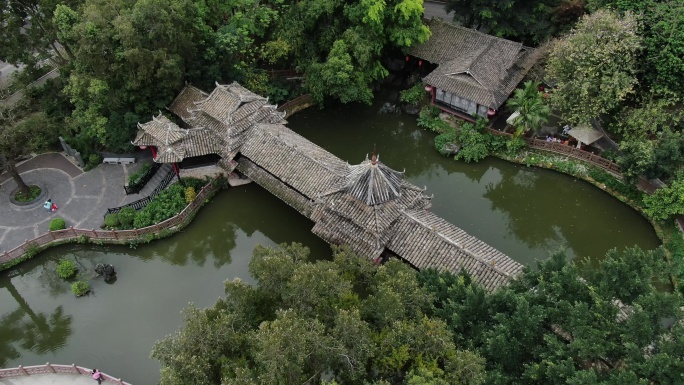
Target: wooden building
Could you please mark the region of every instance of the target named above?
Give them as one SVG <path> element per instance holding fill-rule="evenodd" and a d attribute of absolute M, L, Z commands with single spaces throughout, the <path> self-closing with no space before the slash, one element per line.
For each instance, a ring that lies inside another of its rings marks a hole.
<path fill-rule="evenodd" d="M 521 271 L 522 266 L 505 255 L 428 211 L 431 199 L 419 188 L 404 180 L 404 174 L 385 166 L 376 154 L 355 165 L 349 164 L 286 127 L 282 113 L 264 99 L 234 83 L 226 86 L 218 85 L 210 95 L 191 86 L 186 87 L 168 108 L 193 128 L 181 129 L 162 116 L 140 126 L 140 130 L 134 143 L 179 149 L 166 157 L 159 156 L 154 160 L 161 162 L 212 150 L 223 158 L 219 164 L 232 171 L 237 161 L 237 169 L 313 221 L 313 232 L 332 244 L 348 244 L 358 255 L 377 259 L 383 252 L 396 255 L 418 269 L 431 268 L 456 272 L 466 270 L 487 289 L 492 290 L 502 285 Z"/>
<path fill-rule="evenodd" d="M 489 117 L 495 114 L 513 91 L 537 59 L 537 51 L 519 43 L 489 35 L 472 29 L 466 28 L 438 19 L 434 19 L 427 22 L 432 34 L 428 41 L 412 47 L 408 53 L 417 58 L 428 68 L 435 68 L 422 79 L 432 96 L 433 104 L 450 113 L 469 119 L 474 115 Z"/>

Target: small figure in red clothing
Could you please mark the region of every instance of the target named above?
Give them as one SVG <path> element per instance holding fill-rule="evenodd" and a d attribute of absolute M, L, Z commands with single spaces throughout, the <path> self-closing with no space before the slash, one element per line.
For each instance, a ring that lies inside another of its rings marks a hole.
<path fill-rule="evenodd" d="M 51 207 L 51 211 L 53 212 L 57 211 L 58 208 L 56 204 L 54 203 L 52 203 Z"/>

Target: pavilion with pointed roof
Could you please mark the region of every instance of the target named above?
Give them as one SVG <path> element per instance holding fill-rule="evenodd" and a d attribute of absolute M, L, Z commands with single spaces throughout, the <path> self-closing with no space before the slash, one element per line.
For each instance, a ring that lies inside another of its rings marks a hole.
<path fill-rule="evenodd" d="M 403 210 L 410 209 L 427 209 L 430 205 L 430 198 L 424 195 L 422 190 L 405 181 L 403 173 L 393 170 L 379 161 L 379 156 L 374 155 L 370 160 L 366 158 L 360 165 L 348 165 L 347 173 L 332 190 L 321 195 L 311 216 L 316 223 L 312 231 L 328 242 L 334 244 L 349 244 L 357 253 L 375 258 L 381 254 L 394 234 L 393 226 L 400 217 Z"/>

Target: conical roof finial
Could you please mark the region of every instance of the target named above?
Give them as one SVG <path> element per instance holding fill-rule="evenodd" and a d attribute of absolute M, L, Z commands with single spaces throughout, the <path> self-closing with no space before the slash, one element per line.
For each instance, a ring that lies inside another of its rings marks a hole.
<path fill-rule="evenodd" d="M 377 157 L 376 146 L 374 143 L 374 146 L 373 155 L 371 159 L 371 163 L 372 165 L 376 165 L 377 163 Z"/>

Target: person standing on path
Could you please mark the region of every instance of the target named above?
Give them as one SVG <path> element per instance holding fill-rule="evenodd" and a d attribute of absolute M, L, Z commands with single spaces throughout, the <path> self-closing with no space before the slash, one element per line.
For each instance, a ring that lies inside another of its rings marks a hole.
<path fill-rule="evenodd" d="M 98 385 L 99 385 L 102 383 L 103 379 L 102 373 L 97 369 L 93 369 L 92 374 L 93 372 L 93 379 L 95 379 L 98 383 Z"/>

